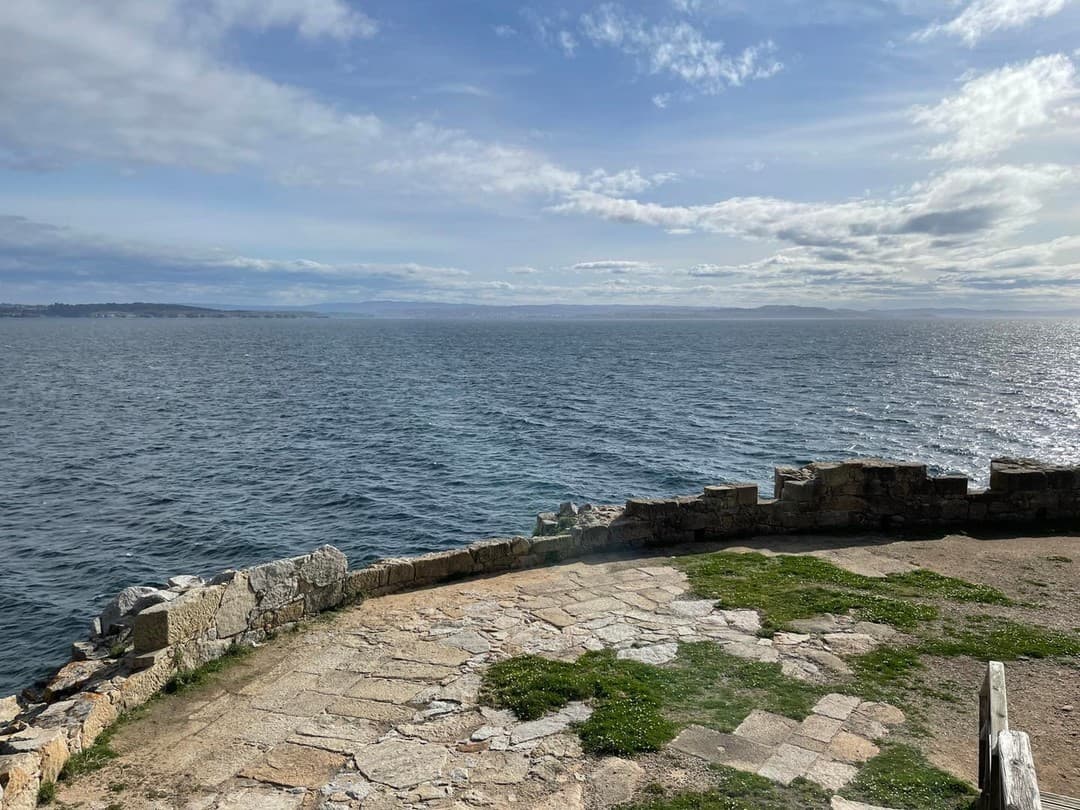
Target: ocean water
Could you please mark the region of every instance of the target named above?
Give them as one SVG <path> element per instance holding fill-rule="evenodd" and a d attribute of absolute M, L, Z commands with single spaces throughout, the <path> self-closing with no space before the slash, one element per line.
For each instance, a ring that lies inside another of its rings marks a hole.
<path fill-rule="evenodd" d="M 62 661 L 106 598 L 128 584 L 159 582 L 180 573 L 206 574 L 335 544 L 356 564 L 382 556 L 426 552 L 484 537 L 530 532 L 535 513 L 564 501 L 620 502 L 629 497 L 691 493 L 708 483 L 757 480 L 770 492 L 772 466 L 863 455 L 926 460 L 936 472 L 962 472 L 985 484 L 990 457 L 1011 454 L 1080 462 L 1080 321 L 489 322 L 325 320 L 0 320 L 0 696 L 17 690 Z"/>

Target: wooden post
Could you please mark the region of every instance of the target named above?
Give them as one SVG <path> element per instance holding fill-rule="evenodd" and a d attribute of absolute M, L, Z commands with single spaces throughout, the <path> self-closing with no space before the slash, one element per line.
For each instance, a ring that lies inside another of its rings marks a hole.
<path fill-rule="evenodd" d="M 1002 731 L 1008 731 L 1008 712 L 1004 665 L 1000 662 L 992 661 L 987 664 L 987 671 L 980 694 L 979 751 L 979 788 L 983 793 L 985 806 L 989 807 L 986 801 L 989 792 L 992 788 L 994 764 L 998 738 Z"/>
<path fill-rule="evenodd" d="M 1024 732 L 1004 731 L 999 735 L 997 749 L 997 759 L 1000 772 L 1000 786 L 1001 790 L 1000 807 L 1004 810 L 1041 810 L 1042 807 L 1033 758 L 1028 735 Z"/>

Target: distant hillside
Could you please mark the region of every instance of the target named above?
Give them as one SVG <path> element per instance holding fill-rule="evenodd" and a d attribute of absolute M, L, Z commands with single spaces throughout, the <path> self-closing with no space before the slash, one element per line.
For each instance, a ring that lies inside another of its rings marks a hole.
<path fill-rule="evenodd" d="M 320 317 L 317 313 L 298 311 L 229 310 L 171 304 L 140 303 L 67 304 L 55 303 L 47 305 L 32 305 L 0 304 L 0 317 L 30 318 L 47 317 L 80 318 L 279 318 Z"/>
<path fill-rule="evenodd" d="M 878 317 L 871 314 L 853 310 L 795 306 L 766 306 L 753 308 L 638 305 L 483 305 L 388 301 L 372 301 L 353 303 L 331 303 L 315 305 L 310 308 L 327 315 L 378 318 L 517 319 L 677 319 L 841 319 Z"/>
<path fill-rule="evenodd" d="M 752 308 L 645 305 L 503 305 L 455 304 L 391 301 L 368 301 L 351 303 L 329 303 L 314 305 L 309 308 L 327 315 L 344 317 L 387 318 L 500 319 L 520 320 L 543 319 L 617 319 L 622 320 L 647 319 L 674 320 L 687 319 L 736 320 L 808 320 L 930 318 L 1059 318 L 1080 316 L 1080 310 L 1054 312 L 956 309 L 935 309 L 859 310 L 844 308 L 772 305 Z"/>

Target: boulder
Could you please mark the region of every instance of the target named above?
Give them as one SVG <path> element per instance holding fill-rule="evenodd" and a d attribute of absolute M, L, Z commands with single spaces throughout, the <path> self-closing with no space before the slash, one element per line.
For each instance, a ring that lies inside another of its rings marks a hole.
<path fill-rule="evenodd" d="M 113 628 L 125 624 L 124 620 L 150 606 L 172 600 L 178 596 L 175 592 L 147 586 L 131 586 L 123 590 L 108 603 L 95 621 L 94 630 L 96 635 L 110 635 L 114 632 Z"/>
<path fill-rule="evenodd" d="M 51 702 L 59 698 L 76 692 L 101 673 L 106 666 L 105 660 L 92 660 L 72 661 L 60 669 L 43 690 L 43 697 L 47 702 Z"/>
<path fill-rule="evenodd" d="M 0 699 L 0 726 L 14 720 L 21 712 L 21 708 L 16 696 L 11 696 Z"/>
<path fill-rule="evenodd" d="M 189 590 L 196 587 L 200 587 L 206 583 L 201 577 L 189 575 L 180 575 L 170 578 L 167 582 L 168 588 L 174 591 L 181 592 Z"/>

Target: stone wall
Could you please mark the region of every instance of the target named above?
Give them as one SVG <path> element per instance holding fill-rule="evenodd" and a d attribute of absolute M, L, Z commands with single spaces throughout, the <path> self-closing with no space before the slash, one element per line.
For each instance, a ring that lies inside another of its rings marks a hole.
<path fill-rule="evenodd" d="M 701 495 L 663 500 L 632 500 L 610 527 L 610 545 L 667 545 L 748 535 L 811 532 L 886 531 L 906 527 L 949 529 L 990 524 L 1074 523 L 1080 520 L 1080 468 L 1047 465 L 1024 459 L 1000 459 L 992 461 L 989 489 L 972 489 L 966 476 L 928 476 L 926 464 L 861 459 L 839 462 L 817 463 L 801 468 L 775 468 L 773 498 L 759 498 L 757 484 L 738 484 L 706 487 Z"/>
<path fill-rule="evenodd" d="M 957 528 L 989 523 L 1028 524 L 1080 521 L 1080 467 L 1057 467 L 1026 460 L 999 459 L 992 463 L 989 490 L 971 489 L 963 476 L 929 477 L 923 464 L 865 459 L 775 470 L 774 498 L 760 499 L 756 483 L 709 486 L 700 495 L 661 500 L 630 500 L 624 507 L 562 506 L 558 513 L 540 514 L 535 536 L 483 540 L 467 547 L 415 557 L 383 560 L 350 572 L 343 553 L 327 545 L 307 555 L 222 574 L 207 582 L 191 576 L 173 578 L 166 588 L 132 587 L 119 594 L 95 621 L 90 639 L 73 644 L 72 659 L 49 682 L 0 701 L 0 810 L 26 810 L 35 806 L 39 785 L 54 781 L 70 756 L 85 749 L 124 712 L 138 707 L 162 690 L 173 675 L 224 655 L 234 645 L 252 645 L 321 611 L 369 597 L 467 577 L 542 566 L 595 553 L 771 533 L 863 531 L 912 527 Z"/>

